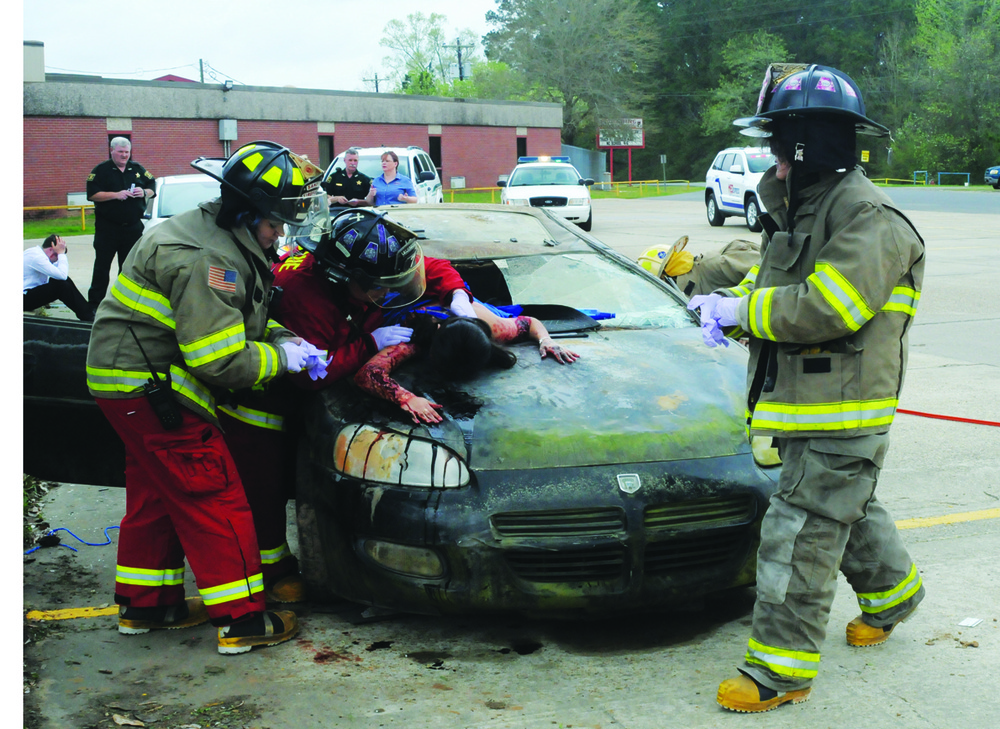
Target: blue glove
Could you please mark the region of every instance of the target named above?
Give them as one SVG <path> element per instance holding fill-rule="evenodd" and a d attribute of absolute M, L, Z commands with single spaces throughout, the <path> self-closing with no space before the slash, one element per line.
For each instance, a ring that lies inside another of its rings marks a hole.
<path fill-rule="evenodd" d="M 468 292 L 459 289 L 454 292 L 450 307 L 450 311 L 457 316 L 476 318 L 476 313 L 472 305 Z"/>
<path fill-rule="evenodd" d="M 381 350 L 386 347 L 401 343 L 409 342 L 413 332 L 412 328 L 400 326 L 385 326 L 374 330 L 371 334 L 375 341 L 377 349 Z"/>
<path fill-rule="evenodd" d="M 287 366 L 287 371 L 291 373 L 296 373 L 301 371 L 306 365 L 308 354 L 305 344 L 298 344 L 291 341 L 287 341 L 280 344 L 286 355 Z"/>

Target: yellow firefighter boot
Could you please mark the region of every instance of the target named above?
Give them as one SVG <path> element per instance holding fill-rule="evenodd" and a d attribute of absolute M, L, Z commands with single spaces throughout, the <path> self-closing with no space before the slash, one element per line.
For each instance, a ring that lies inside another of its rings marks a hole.
<path fill-rule="evenodd" d="M 272 646 L 287 641 L 296 635 L 299 627 L 296 615 L 291 611 L 271 611 L 249 615 L 235 623 L 218 628 L 218 653 L 225 655 L 244 653 L 257 646 Z"/>
<path fill-rule="evenodd" d="M 178 605 L 140 608 L 129 606 L 122 606 L 119 611 L 118 632 L 126 635 L 147 633 L 151 630 L 168 629 L 180 629 L 199 625 L 208 621 L 209 617 L 201 597 L 188 597 L 185 602 Z"/>
<path fill-rule="evenodd" d="M 871 626 L 864 622 L 861 615 L 850 621 L 846 628 L 846 639 L 848 644 L 855 647 L 868 647 L 881 644 L 887 641 L 895 628 L 914 614 L 915 608 L 895 622 L 885 626 L 879 627 Z"/>
<path fill-rule="evenodd" d="M 746 674 L 723 681 L 720 685 L 717 697 L 717 703 L 724 708 L 735 712 L 752 713 L 770 711 L 787 702 L 796 703 L 807 701 L 811 692 L 811 688 L 802 689 L 784 692 L 775 691 L 759 684 Z"/>

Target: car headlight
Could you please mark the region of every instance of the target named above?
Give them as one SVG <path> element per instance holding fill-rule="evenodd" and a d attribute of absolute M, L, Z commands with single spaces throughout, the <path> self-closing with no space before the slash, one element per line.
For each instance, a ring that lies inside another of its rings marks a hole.
<path fill-rule="evenodd" d="M 334 443 L 334 468 L 342 475 L 370 482 L 400 486 L 430 488 L 456 488 L 469 485 L 470 473 L 462 458 L 448 448 L 429 440 L 363 424 L 349 424 L 339 432 Z"/>
<path fill-rule="evenodd" d="M 439 578 L 443 576 L 445 571 L 442 559 L 435 551 L 427 548 L 404 545 L 380 540 L 369 539 L 364 541 L 364 550 L 368 557 L 381 566 L 389 570 L 403 574 L 425 578 Z"/>
<path fill-rule="evenodd" d="M 569 198 L 567 201 L 567 205 L 572 206 L 583 206 L 589 204 L 589 199 L 585 197 L 580 198 Z"/>
<path fill-rule="evenodd" d="M 508 199 L 505 204 L 516 206 L 528 206 L 530 202 L 526 199 Z"/>

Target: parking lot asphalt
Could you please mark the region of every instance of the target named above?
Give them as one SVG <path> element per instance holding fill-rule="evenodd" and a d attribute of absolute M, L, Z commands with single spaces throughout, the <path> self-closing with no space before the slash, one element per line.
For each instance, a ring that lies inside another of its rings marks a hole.
<path fill-rule="evenodd" d="M 928 591 L 919 611 L 882 646 L 855 650 L 844 643 L 844 625 L 859 612 L 849 588 L 842 580 L 833 607 L 820 672 L 809 703 L 778 708 L 760 720 L 723 711 L 715 705 L 716 686 L 740 665 L 749 632 L 752 589 L 698 602 L 676 612 L 615 618 L 586 624 L 530 620 L 518 617 L 445 619 L 397 615 L 369 621 L 349 605 L 302 605 L 300 636 L 287 644 L 235 657 L 218 656 L 210 626 L 127 637 L 117 633 L 113 614 L 33 623 L 42 627 L 24 650 L 33 679 L 23 700 L 43 727 L 117 726 L 114 714 L 149 726 L 350 727 L 643 728 L 740 726 L 762 721 L 773 727 L 994 727 L 997 678 L 1000 673 L 1000 575 L 994 562 L 1000 549 L 1000 427 L 960 420 L 1000 421 L 1000 298 L 993 273 L 1000 269 L 1000 212 L 957 212 L 924 199 L 909 208 L 901 204 L 927 242 L 927 268 L 919 310 L 911 335 L 910 362 L 900 407 L 917 414 L 898 414 L 878 493 L 899 523 Z M 718 228 L 709 227 L 699 195 L 594 202 L 594 236 L 634 259 L 648 247 L 688 235 L 692 252 L 709 250 L 735 238 L 755 238 L 735 218 Z M 114 576 L 116 531 L 106 547 L 87 547 L 64 535 L 77 552 L 61 547 L 42 549 L 23 558 L 23 607 L 36 610 L 110 607 Z M 104 542 L 103 529 L 118 523 L 124 510 L 123 490 L 62 484 L 45 497 L 42 509 L 53 527 L 65 527 L 89 542 Z M 88 241 L 70 239 L 71 274 L 83 291 L 89 283 Z"/>

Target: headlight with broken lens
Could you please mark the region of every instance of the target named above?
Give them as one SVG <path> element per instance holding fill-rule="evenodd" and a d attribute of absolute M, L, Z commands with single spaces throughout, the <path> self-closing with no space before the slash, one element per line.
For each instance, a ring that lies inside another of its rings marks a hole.
<path fill-rule="evenodd" d="M 334 446 L 334 469 L 344 476 L 374 483 L 423 488 L 457 488 L 470 484 L 470 473 L 464 461 L 453 451 L 432 441 L 364 424 L 351 424 L 344 427 L 337 435 Z"/>
<path fill-rule="evenodd" d="M 424 578 L 441 578 L 444 574 L 444 564 L 438 554 L 432 549 L 399 544 L 380 540 L 369 539 L 364 542 L 364 551 L 370 558 L 384 568 L 403 574 Z"/>

